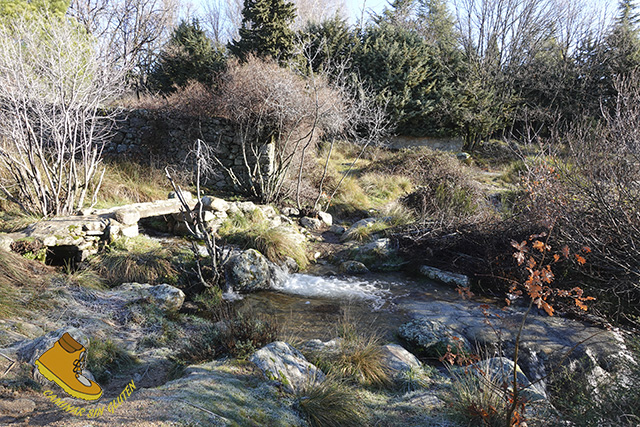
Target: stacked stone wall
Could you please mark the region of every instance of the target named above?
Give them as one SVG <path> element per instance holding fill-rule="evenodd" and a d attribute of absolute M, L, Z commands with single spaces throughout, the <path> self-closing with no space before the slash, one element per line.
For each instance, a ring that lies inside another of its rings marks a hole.
<path fill-rule="evenodd" d="M 202 118 L 168 112 L 148 110 L 128 110 L 119 115 L 112 137 L 105 147 L 104 154 L 108 158 L 128 159 L 144 163 L 153 163 L 157 166 L 171 165 L 182 170 L 190 169 L 189 153 L 198 138 L 213 148 L 216 156 L 224 166 L 234 172 L 235 176 L 241 177 L 247 173 L 242 152 L 242 142 L 232 122 L 224 118 L 216 117 Z M 227 173 L 214 161 L 214 166 L 217 171 L 212 184 L 220 190 L 237 190 Z M 262 148 L 261 152 L 273 151 Z"/>

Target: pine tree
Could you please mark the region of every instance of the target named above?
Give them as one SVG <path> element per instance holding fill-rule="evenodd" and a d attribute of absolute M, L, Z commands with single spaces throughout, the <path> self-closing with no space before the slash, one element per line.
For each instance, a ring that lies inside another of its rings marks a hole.
<path fill-rule="evenodd" d="M 638 29 L 638 13 L 632 0 L 621 0 L 618 7 L 619 13 L 607 34 L 600 40 L 585 40 L 582 47 L 577 51 L 577 61 L 581 69 L 581 73 L 584 77 L 581 80 L 584 96 L 583 105 L 592 115 L 599 115 L 602 107 L 613 108 L 617 97 L 616 85 L 617 81 L 630 75 L 640 67 L 640 35 Z"/>
<path fill-rule="evenodd" d="M 358 44 L 358 38 L 354 31 L 351 31 L 347 22 L 337 15 L 332 18 L 326 20 L 320 23 L 311 23 L 300 35 L 302 40 L 305 40 L 310 45 L 312 65 L 314 72 L 323 71 L 333 73 L 332 65 L 344 62 L 348 63 L 351 62 L 354 50 Z"/>
<path fill-rule="evenodd" d="M 170 92 L 176 87 L 183 87 L 190 81 L 194 80 L 210 86 L 213 82 L 215 75 L 224 68 L 225 60 L 222 50 L 214 46 L 201 27 L 198 20 L 194 20 L 190 23 L 183 21 L 175 28 L 170 40 L 161 53 L 157 64 L 150 77 L 151 86 L 163 92 Z"/>
<path fill-rule="evenodd" d="M 637 26 L 639 19 L 639 15 L 636 10 L 636 7 L 633 0 L 620 0 L 618 6 L 619 14 L 616 21 L 619 26 L 625 27 L 629 29 L 633 29 Z"/>
<path fill-rule="evenodd" d="M 239 30 L 240 39 L 227 45 L 231 53 L 242 60 L 249 54 L 254 54 L 261 57 L 269 56 L 283 62 L 290 58 L 293 51 L 295 34 L 291 27 L 296 15 L 294 4 L 285 0 L 244 0 L 242 27 Z"/>
<path fill-rule="evenodd" d="M 432 96 L 437 70 L 433 50 L 415 33 L 399 27 L 384 23 L 381 25 L 368 27 L 363 35 L 361 44 L 354 55 L 354 65 L 363 79 L 377 93 L 380 100 L 387 103 L 387 110 L 392 121 L 397 124 L 397 132 L 407 135 L 423 135 L 428 132 L 430 114 L 434 108 L 434 100 Z"/>

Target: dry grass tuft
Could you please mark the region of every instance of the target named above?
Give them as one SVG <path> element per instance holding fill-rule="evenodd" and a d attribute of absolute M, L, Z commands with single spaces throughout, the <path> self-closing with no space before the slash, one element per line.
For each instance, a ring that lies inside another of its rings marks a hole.
<path fill-rule="evenodd" d="M 171 262 L 174 255 L 171 249 L 163 247 L 159 243 L 145 237 L 138 237 L 134 239 L 122 239 L 114 243 L 109 251 L 98 257 L 94 262 L 94 268 L 104 279 L 108 284 L 115 286 L 129 282 L 147 283 L 152 284 L 162 282 L 172 284 L 177 281 L 177 272 Z"/>
<path fill-rule="evenodd" d="M 315 362 L 323 371 L 365 386 L 380 387 L 387 387 L 392 385 L 392 381 L 383 365 L 383 354 L 381 348 L 381 338 L 378 333 L 364 330 L 346 316 L 339 325 L 339 335 L 342 340 L 337 351 L 323 352 L 316 356 Z"/>
<path fill-rule="evenodd" d="M 33 308 L 37 301 L 37 297 L 41 295 L 41 291 L 52 276 L 53 270 L 39 262 L 29 260 L 16 254 L 0 250 L 0 318 L 8 318 L 29 310 Z"/>
<path fill-rule="evenodd" d="M 97 208 L 103 208 L 134 203 L 147 202 L 166 199 L 172 188 L 164 173 L 163 169 L 128 161 L 112 161 L 105 164 L 106 170 L 98 198 Z"/>
<path fill-rule="evenodd" d="M 253 213 L 243 214 L 238 213 L 233 215 L 226 220 L 218 231 L 221 237 L 230 242 L 249 248 L 256 249 L 273 262 L 281 262 L 287 257 L 293 258 L 301 269 L 308 265 L 309 259 L 307 255 L 305 244 L 298 239 L 286 226 L 272 227 L 264 218 L 260 210 L 256 209 Z"/>
<path fill-rule="evenodd" d="M 333 377 L 329 377 L 321 383 L 308 386 L 298 394 L 295 405 L 312 427 L 326 427 L 333 426 L 338 427 L 361 426 L 367 424 L 367 418 L 363 407 L 356 393 L 342 381 Z"/>

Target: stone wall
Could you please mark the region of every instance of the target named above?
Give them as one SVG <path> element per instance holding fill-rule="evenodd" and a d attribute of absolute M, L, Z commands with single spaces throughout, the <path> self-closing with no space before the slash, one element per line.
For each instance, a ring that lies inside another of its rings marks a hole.
<path fill-rule="evenodd" d="M 217 158 L 238 177 L 246 176 L 246 168 L 242 151 L 242 143 L 232 122 L 224 118 L 214 117 L 201 118 L 169 112 L 139 109 L 126 111 L 119 116 L 112 138 L 105 148 L 104 153 L 107 158 L 126 158 L 145 163 L 153 163 L 158 166 L 171 165 L 181 170 L 191 169 L 192 160 L 185 160 L 197 139 L 201 139 L 213 148 Z M 212 185 L 221 190 L 238 190 L 227 173 L 214 161 L 216 176 L 212 178 Z M 268 156 L 261 160 L 264 172 L 270 170 L 273 159 L 273 147 L 269 143 L 258 151 Z M 249 162 L 255 162 L 255 158 L 249 157 Z"/>

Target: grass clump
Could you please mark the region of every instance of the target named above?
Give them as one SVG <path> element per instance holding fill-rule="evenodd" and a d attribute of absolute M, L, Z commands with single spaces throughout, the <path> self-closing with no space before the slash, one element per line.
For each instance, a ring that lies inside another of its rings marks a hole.
<path fill-rule="evenodd" d="M 429 365 L 421 367 L 411 367 L 409 370 L 401 371 L 396 379 L 396 383 L 399 389 L 404 392 L 407 393 L 429 388 L 431 384 L 432 378 L 435 374 L 435 369 Z"/>
<path fill-rule="evenodd" d="M 360 426 L 367 424 L 367 416 L 357 394 L 339 379 L 328 377 L 325 381 L 308 386 L 299 392 L 294 405 L 312 427 L 328 427 L 333 426 L 337 427 Z"/>
<path fill-rule="evenodd" d="M 178 352 L 176 359 L 186 363 L 199 363 L 212 360 L 216 357 L 228 355 L 243 360 L 248 358 L 258 349 L 278 339 L 279 324 L 273 319 L 263 317 L 250 312 L 239 312 L 231 303 L 221 302 L 210 315 L 212 323 L 199 328 L 191 334 L 187 345 Z"/>
<path fill-rule="evenodd" d="M 152 284 L 160 282 L 164 283 L 175 284 L 177 280 L 177 272 L 172 263 L 174 254 L 170 248 L 162 247 L 160 243 L 144 237 L 140 236 L 136 238 L 126 238 L 120 239 L 113 243 L 107 252 L 98 257 L 95 262 L 95 267 L 99 274 L 103 276 L 106 282 L 114 286 L 124 283 L 131 282 L 147 283 Z"/>
<path fill-rule="evenodd" d="M 509 403 L 501 383 L 501 378 L 492 378 L 489 372 L 475 372 L 474 368 L 457 368 L 450 371 L 452 380 L 449 395 L 444 399 L 448 402 L 451 418 L 466 425 L 503 427 L 506 423 L 506 416 L 508 412 Z"/>
<path fill-rule="evenodd" d="M 342 339 L 336 351 L 327 351 L 315 356 L 314 363 L 323 371 L 365 386 L 380 387 L 390 386 L 392 382 L 388 373 L 383 364 L 383 353 L 380 345 L 381 339 L 377 333 L 364 331 L 346 317 L 339 325 L 339 335 Z"/>
<path fill-rule="evenodd" d="M 367 211 L 373 207 L 373 203 L 365 191 L 361 186 L 357 177 L 347 176 L 343 181 L 331 202 L 328 212 L 337 217 L 344 218 L 366 215 Z M 335 181 L 335 186 L 339 182 L 339 178 Z"/>
<path fill-rule="evenodd" d="M 374 235 L 379 234 L 386 230 L 391 226 L 383 220 L 376 220 L 376 221 L 365 225 L 359 226 L 355 228 L 347 230 L 349 231 L 343 235 L 342 240 L 349 241 L 355 241 L 362 242 L 370 240 Z"/>
<path fill-rule="evenodd" d="M 389 233 L 390 229 L 397 227 L 401 227 L 415 222 L 415 216 L 411 210 L 396 202 L 392 202 L 381 208 L 377 214 L 375 222 L 370 222 L 366 224 L 349 230 L 342 236 L 342 240 L 346 241 L 351 240 L 361 242 L 370 240 L 375 236 L 380 234 L 385 235 Z"/>
<path fill-rule="evenodd" d="M 95 376 L 97 383 L 107 384 L 114 374 L 130 367 L 135 363 L 135 359 L 124 349 L 112 341 L 108 340 L 92 340 L 90 343 L 87 360 L 87 368 Z"/>
<path fill-rule="evenodd" d="M 63 272 L 63 276 L 66 283 L 81 287 L 93 289 L 105 289 L 105 281 L 103 277 L 88 264 L 83 264 L 74 269 L 70 264 L 65 265 Z"/>
<path fill-rule="evenodd" d="M 53 272 L 41 263 L 24 258 L 16 254 L 9 252 L 0 249 L 0 318 L 9 318 L 41 307 L 42 303 L 41 298 L 43 289 L 48 281 L 52 276 L 48 274 Z"/>
<path fill-rule="evenodd" d="M 240 245 L 246 248 L 253 248 L 260 252 L 273 262 L 282 262 L 287 257 L 293 258 L 301 269 L 308 265 L 309 261 L 306 251 L 306 247 L 288 227 L 282 226 L 272 227 L 259 209 L 255 209 L 252 213 L 243 214 L 239 212 L 232 215 L 224 222 L 217 233 L 228 242 Z"/>
<path fill-rule="evenodd" d="M 30 214 L 26 214 L 19 210 L 13 209 L 16 205 L 9 205 L 6 210 L 0 200 L 0 232 L 4 232 L 9 233 L 21 230 L 34 223 L 38 222 L 41 218 Z"/>

